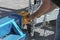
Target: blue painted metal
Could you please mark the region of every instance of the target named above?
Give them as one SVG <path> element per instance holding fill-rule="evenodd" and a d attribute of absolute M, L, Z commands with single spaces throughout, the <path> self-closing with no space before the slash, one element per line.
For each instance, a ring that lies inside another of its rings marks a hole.
<path fill-rule="evenodd" d="M 1 19 L 0 20 L 0 37 L 2 37 L 10 33 L 11 28 L 12 24 L 11 23 L 7 25 L 6 26 L 6 22 L 7 22 L 12 19 L 9 19 L 11 18 L 5 17 Z M 4 25 L 5 25 L 5 26 L 4 27 Z"/>
<path fill-rule="evenodd" d="M 16 29 L 18 31 L 22 38 L 23 35 L 24 37 L 25 35 L 19 27 L 14 20 L 12 22 Z"/>
<path fill-rule="evenodd" d="M 10 35 L 6 37 L 2 40 L 15 40 L 19 39 L 20 36 L 18 35 Z"/>
<path fill-rule="evenodd" d="M 23 24 L 22 19 L 23 21 L 23 17 L 22 16 L 17 14 L 18 13 L 11 13 L 10 12 L 9 17 L 15 19 L 15 21 L 19 27 L 20 28 L 22 29 Z M 13 28 L 16 34 L 18 32 L 16 30 L 13 26 Z"/>
<path fill-rule="evenodd" d="M 8 17 L 7 17 L 8 19 L 6 20 L 6 19 L 5 20 L 3 19 L 1 20 L 0 27 L 4 27 L 5 25 L 8 25 L 8 24 L 13 24 L 17 31 L 18 31 L 19 34 L 20 34 L 20 38 L 24 37 L 26 34 L 23 33 L 22 30 L 19 28 L 19 26 L 16 24 L 15 20 Z M 2 22 L 2 20 L 5 22 Z M 8 20 L 9 19 L 9 20 Z M 3 30 L 4 31 L 4 30 Z"/>
<path fill-rule="evenodd" d="M 12 34 L 8 36 L 3 39 L 4 40 L 25 40 L 26 38 L 26 36 L 25 36 L 20 39 L 20 36 L 18 35 L 14 35 Z"/>

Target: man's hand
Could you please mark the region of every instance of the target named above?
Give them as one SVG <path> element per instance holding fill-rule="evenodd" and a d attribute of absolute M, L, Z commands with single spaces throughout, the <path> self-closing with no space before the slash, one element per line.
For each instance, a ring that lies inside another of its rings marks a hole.
<path fill-rule="evenodd" d="M 35 18 L 34 14 L 30 15 L 29 14 L 29 19 L 32 20 Z"/>
<path fill-rule="evenodd" d="M 41 15 L 37 15 L 40 13 L 36 12 L 34 13 L 30 15 L 29 14 L 29 19 L 32 20 L 36 18 L 39 18 L 40 16 Z"/>

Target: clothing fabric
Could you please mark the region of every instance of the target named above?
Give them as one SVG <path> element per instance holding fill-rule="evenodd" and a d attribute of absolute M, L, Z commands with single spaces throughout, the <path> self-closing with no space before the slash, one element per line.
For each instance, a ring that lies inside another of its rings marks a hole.
<path fill-rule="evenodd" d="M 60 40 L 60 10 L 59 8 L 59 13 L 56 23 L 56 29 L 55 40 Z"/>
<path fill-rule="evenodd" d="M 56 25 L 56 30 L 55 39 L 53 40 L 60 40 L 60 9 L 59 10 L 59 14 L 57 18 Z M 60 0 L 50 0 L 54 3 L 60 8 L 60 4 Z"/>

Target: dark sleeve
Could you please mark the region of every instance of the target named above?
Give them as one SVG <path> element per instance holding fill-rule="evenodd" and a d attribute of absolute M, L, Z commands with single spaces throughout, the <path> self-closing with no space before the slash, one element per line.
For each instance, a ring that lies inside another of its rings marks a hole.
<path fill-rule="evenodd" d="M 60 7 L 60 0 L 51 0 L 52 2 L 56 4 L 56 5 Z"/>

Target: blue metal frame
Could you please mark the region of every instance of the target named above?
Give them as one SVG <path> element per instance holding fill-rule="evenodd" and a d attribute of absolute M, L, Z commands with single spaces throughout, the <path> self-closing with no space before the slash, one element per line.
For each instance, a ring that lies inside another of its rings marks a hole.
<path fill-rule="evenodd" d="M 0 27 L 5 27 L 3 26 L 10 24 L 11 22 L 19 33 L 20 34 L 20 38 L 24 37 L 26 34 L 25 35 L 16 23 L 14 19 L 8 17 L 10 20 L 3 24 L 4 23 L 0 24 Z M 6 20 L 5 18 L 4 22 Z M 2 22 L 3 22 L 3 21 L 2 20 Z"/>

